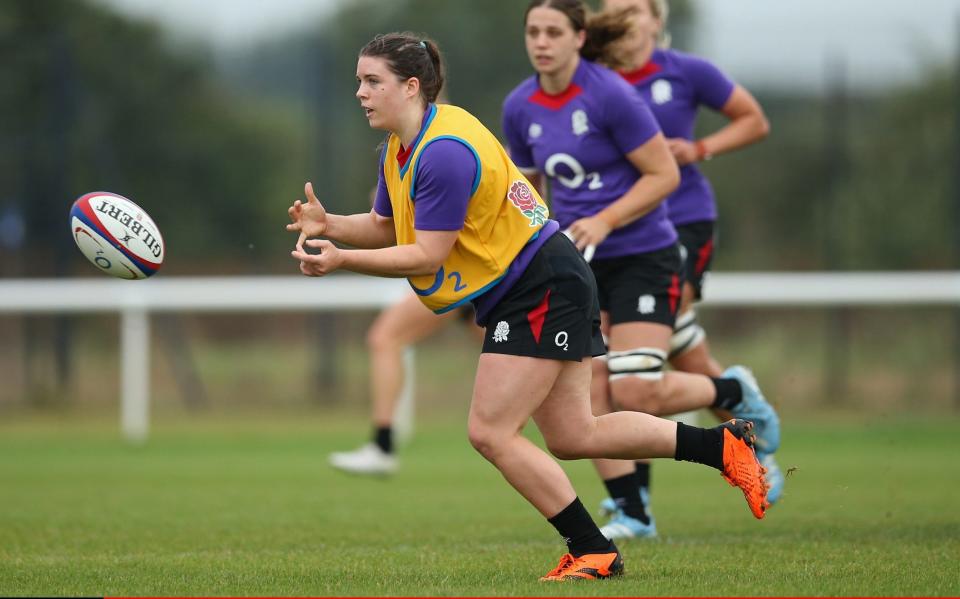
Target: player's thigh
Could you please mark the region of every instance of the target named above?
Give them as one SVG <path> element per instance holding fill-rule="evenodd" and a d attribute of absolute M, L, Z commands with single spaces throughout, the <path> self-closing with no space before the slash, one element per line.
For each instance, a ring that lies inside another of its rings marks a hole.
<path fill-rule="evenodd" d="M 664 324 L 649 322 L 628 322 L 611 326 L 608 342 L 610 352 L 626 351 L 638 348 L 650 348 L 666 352 L 669 347 L 669 343 L 672 333 L 672 329 Z"/>
<path fill-rule="evenodd" d="M 478 428 L 495 430 L 502 434 L 514 434 L 519 432 L 547 398 L 566 362 L 515 355 L 492 353 L 482 353 L 479 359 L 469 418 L 472 437 L 476 434 Z"/>
<path fill-rule="evenodd" d="M 594 419 L 589 398 L 591 382 L 591 359 L 586 358 L 581 362 L 565 362 L 552 388 L 534 414 L 534 419 L 548 445 L 552 447 L 583 436 L 593 424 Z"/>

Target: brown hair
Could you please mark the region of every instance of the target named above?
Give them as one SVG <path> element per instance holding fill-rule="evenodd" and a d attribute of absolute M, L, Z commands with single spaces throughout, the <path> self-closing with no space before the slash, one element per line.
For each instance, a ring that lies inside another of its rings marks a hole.
<path fill-rule="evenodd" d="M 629 65 L 629 57 L 624 56 L 615 43 L 626 35 L 630 29 L 628 17 L 637 11 L 634 7 L 615 11 L 603 11 L 592 15 L 582 0 L 532 0 L 524 13 L 524 23 L 532 9 L 539 7 L 551 8 L 565 14 L 575 32 L 586 31 L 586 39 L 579 55 L 588 60 L 599 62 L 611 68 L 619 68 Z"/>
<path fill-rule="evenodd" d="M 361 49 L 359 56 L 380 57 L 385 59 L 391 72 L 403 80 L 415 77 L 420 81 L 420 93 L 427 103 L 435 102 L 444 84 L 445 72 L 442 56 L 436 42 L 409 32 L 378 34 Z"/>

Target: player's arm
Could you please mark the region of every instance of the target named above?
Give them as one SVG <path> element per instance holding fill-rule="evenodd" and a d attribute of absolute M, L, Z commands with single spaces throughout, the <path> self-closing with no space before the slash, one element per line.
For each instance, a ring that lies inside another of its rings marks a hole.
<path fill-rule="evenodd" d="M 725 126 L 713 133 L 694 142 L 679 138 L 669 140 L 671 150 L 679 164 L 683 165 L 708 159 L 716 155 L 732 151 L 759 141 L 768 135 L 770 128 L 769 123 L 760 105 L 750 92 L 741 86 L 736 84 L 729 98 L 719 111 L 730 120 Z"/>
<path fill-rule="evenodd" d="M 680 180 L 679 170 L 662 133 L 658 133 L 642 145 L 627 154 L 626 158 L 642 175 L 626 194 L 600 212 L 598 216 L 614 228 L 618 228 L 638 219 L 655 209 L 679 184 Z"/>
<path fill-rule="evenodd" d="M 721 128 L 700 140 L 692 141 L 680 138 L 669 140 L 671 149 L 680 165 L 708 159 L 712 156 L 732 151 L 759 141 L 769 134 L 770 125 L 760 105 L 750 92 L 730 79 L 714 65 L 700 58 L 689 56 L 685 59 L 685 71 L 695 90 L 698 103 L 720 112 L 730 121 Z"/>
<path fill-rule="evenodd" d="M 338 215 L 327 213 L 313 191 L 312 183 L 307 182 L 304 189 L 306 202 L 298 200 L 287 210 L 292 223 L 286 226 L 288 231 L 301 233 L 295 247 L 301 250 L 306 238 L 323 236 L 355 247 L 368 248 L 385 247 L 396 243 L 392 218 L 381 216 L 374 210 L 366 214 Z"/>
<path fill-rule="evenodd" d="M 415 243 L 377 249 L 339 249 L 328 240 L 310 240 L 306 245 L 320 250 L 320 254 L 307 254 L 298 249 L 292 255 L 301 261 L 301 271 L 310 276 L 321 276 L 340 268 L 371 275 L 390 277 L 405 277 L 431 275 L 437 273 L 451 251 L 464 225 L 469 201 L 475 191 L 474 184 L 480 167 L 474 153 L 459 141 L 439 140 L 428 145 L 422 152 L 414 174 Z"/>
<path fill-rule="evenodd" d="M 730 120 L 725 126 L 710 135 L 699 140 L 700 159 L 738 149 L 761 140 L 769 134 L 770 128 L 769 122 L 760 105 L 753 95 L 742 86 L 736 85 L 729 99 L 720 111 Z"/>
<path fill-rule="evenodd" d="M 570 230 L 578 248 L 583 249 L 591 245 L 598 245 L 614 230 L 638 219 L 655 209 L 677 186 L 680 180 L 679 169 L 662 133 L 658 132 L 644 143 L 626 154 L 626 158 L 642 175 L 625 194 L 592 217 L 581 219 L 571 225 Z"/>
<path fill-rule="evenodd" d="M 341 269 L 371 275 L 385 277 L 405 277 L 435 274 L 439 270 L 456 241 L 459 231 L 422 231 L 416 230 L 417 239 L 416 243 L 377 249 L 342 249 L 325 239 L 310 239 L 305 242 L 306 247 L 320 250 L 315 254 L 309 254 L 299 248 L 290 253 L 296 259 L 301 260 L 301 273 L 310 276 L 322 276 Z"/>
<path fill-rule="evenodd" d="M 324 236 L 358 248 L 385 248 L 396 244 L 396 235 L 392 218 L 379 215 L 374 209 L 367 213 L 343 215 L 328 214 L 326 230 Z"/>

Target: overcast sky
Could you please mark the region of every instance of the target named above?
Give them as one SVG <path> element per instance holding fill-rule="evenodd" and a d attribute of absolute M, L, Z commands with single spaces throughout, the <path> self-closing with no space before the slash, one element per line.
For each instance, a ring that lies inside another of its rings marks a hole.
<path fill-rule="evenodd" d="M 839 57 L 846 64 L 850 83 L 855 86 L 877 88 L 918 79 L 928 64 L 943 64 L 958 53 L 960 30 L 960 0 L 806 0 L 799 2 L 780 0 L 694 0 L 698 13 L 698 26 L 691 51 L 707 56 L 743 83 L 822 89 L 830 57 Z M 240 47 L 253 41 L 283 33 L 322 18 L 346 0 L 98 0 L 136 16 L 156 18 L 183 37 L 204 39 L 220 50 Z"/>

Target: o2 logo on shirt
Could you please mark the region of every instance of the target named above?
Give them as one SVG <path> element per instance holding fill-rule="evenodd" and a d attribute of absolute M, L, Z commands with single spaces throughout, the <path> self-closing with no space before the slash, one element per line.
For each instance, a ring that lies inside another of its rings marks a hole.
<path fill-rule="evenodd" d="M 672 87 L 669 80 L 659 79 L 651 85 L 651 98 L 654 103 L 659 105 L 667 103 L 673 99 L 672 92 Z"/>
<path fill-rule="evenodd" d="M 591 191 L 603 188 L 603 183 L 598 172 L 587 173 L 582 165 L 571 155 L 564 153 L 552 154 L 547 160 L 544 169 L 548 176 L 557 180 L 565 186 L 571 189 L 577 189 L 583 184 L 585 180 L 589 180 L 587 187 Z M 557 172 L 557 167 L 561 165 L 565 166 L 571 172 L 573 176 L 569 177 Z"/>

